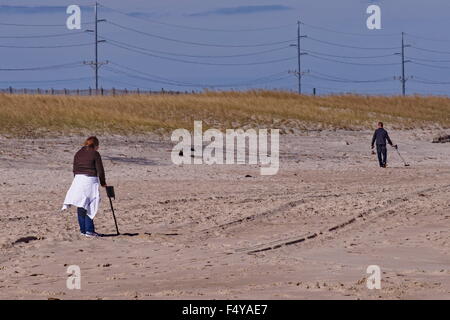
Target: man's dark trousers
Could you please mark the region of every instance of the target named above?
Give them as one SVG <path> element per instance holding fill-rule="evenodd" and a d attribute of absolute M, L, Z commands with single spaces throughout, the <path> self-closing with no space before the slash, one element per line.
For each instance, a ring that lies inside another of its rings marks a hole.
<path fill-rule="evenodd" d="M 380 167 L 382 167 L 386 166 L 387 160 L 387 151 L 386 144 L 378 144 L 376 145 L 377 149 L 377 154 Z"/>

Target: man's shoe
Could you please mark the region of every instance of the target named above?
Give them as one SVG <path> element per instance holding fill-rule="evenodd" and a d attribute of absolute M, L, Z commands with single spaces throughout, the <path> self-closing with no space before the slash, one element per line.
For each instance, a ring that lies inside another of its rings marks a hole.
<path fill-rule="evenodd" d="M 102 236 L 95 232 L 86 232 L 85 236 L 87 237 L 94 238 L 100 237 Z"/>

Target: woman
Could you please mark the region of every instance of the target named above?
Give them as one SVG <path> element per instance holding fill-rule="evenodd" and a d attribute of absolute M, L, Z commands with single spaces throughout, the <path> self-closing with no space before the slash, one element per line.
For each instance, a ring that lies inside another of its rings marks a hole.
<path fill-rule="evenodd" d="M 97 237 L 100 235 L 95 232 L 95 228 L 93 220 L 97 212 L 100 201 L 99 184 L 103 187 L 107 186 L 105 177 L 105 173 L 101 157 L 98 151 L 99 147 L 99 141 L 94 135 L 86 140 L 83 147 L 75 154 L 73 166 L 74 179 L 70 188 L 67 193 L 62 210 L 65 210 L 72 205 L 77 207 L 78 219 L 81 234 L 90 237 Z"/>

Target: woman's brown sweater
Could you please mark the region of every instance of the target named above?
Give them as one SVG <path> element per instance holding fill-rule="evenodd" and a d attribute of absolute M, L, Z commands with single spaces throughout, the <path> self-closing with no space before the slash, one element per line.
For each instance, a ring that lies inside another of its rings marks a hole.
<path fill-rule="evenodd" d="M 82 147 L 75 155 L 73 165 L 73 174 L 83 174 L 89 176 L 98 176 L 102 186 L 106 185 L 105 173 L 100 154 L 92 148 L 88 147 Z"/>

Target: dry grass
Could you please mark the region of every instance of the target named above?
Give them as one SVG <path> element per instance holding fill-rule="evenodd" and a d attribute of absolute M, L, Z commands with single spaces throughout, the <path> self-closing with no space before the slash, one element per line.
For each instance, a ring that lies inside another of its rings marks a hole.
<path fill-rule="evenodd" d="M 110 133 L 126 134 L 152 132 L 166 133 L 176 128 L 192 128 L 194 120 L 203 120 L 205 126 L 218 128 L 255 127 L 280 128 L 287 132 L 297 129 L 346 129 L 355 130 L 371 128 L 377 120 L 385 121 L 391 128 L 408 129 L 415 127 L 426 128 L 450 128 L 450 99 L 442 97 L 371 97 L 351 95 L 319 97 L 301 96 L 292 93 L 268 91 L 251 91 L 249 92 L 207 92 L 202 94 L 104 97 L 93 97 L 0 95 L 0 134 L 16 136 L 35 136 L 64 133 Z"/>

